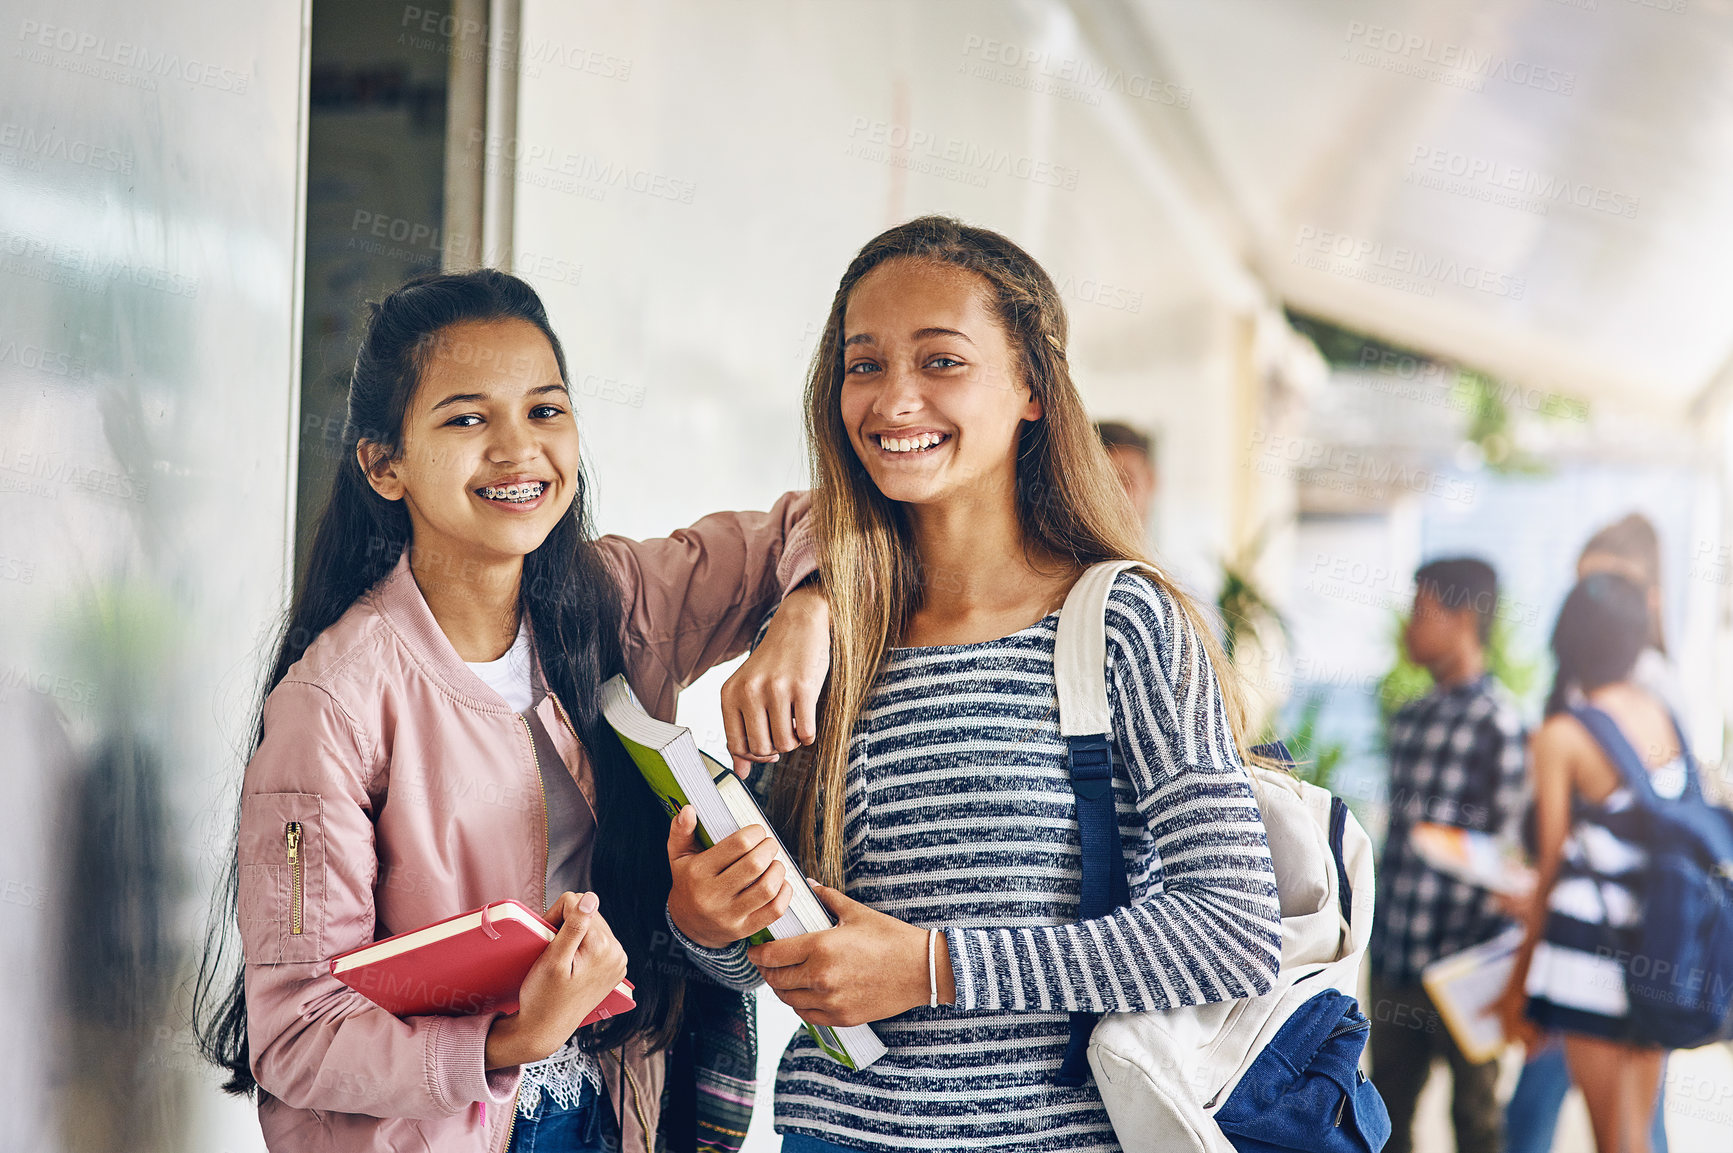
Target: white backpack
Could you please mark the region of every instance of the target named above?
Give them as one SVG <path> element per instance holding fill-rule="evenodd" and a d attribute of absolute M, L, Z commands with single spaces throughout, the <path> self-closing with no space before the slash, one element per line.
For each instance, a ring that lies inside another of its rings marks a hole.
<path fill-rule="evenodd" d="M 1093 1025 L 1086 1056 L 1122 1147 L 1130 1153 L 1235 1153 L 1216 1117 L 1270 1041 L 1295 1012 L 1327 988 L 1354 998 L 1374 911 L 1373 849 L 1366 834 L 1344 804 L 1325 790 L 1270 768 L 1247 766 L 1269 840 L 1281 907 L 1282 962 L 1272 990 L 1260 997 L 1153 1012 L 1108 1014 Z M 1080 828 L 1093 802 L 1097 827 L 1104 821 L 1099 800 L 1087 803 L 1079 775 L 1080 749 L 1110 747 L 1112 728 L 1106 685 L 1106 604 L 1115 576 L 1137 564 L 1111 561 L 1090 567 L 1069 594 L 1060 617 L 1055 662 L 1061 732 L 1073 749 L 1073 781 L 1078 790 Z M 1355 1067 L 1338 1071 L 1348 1099 L 1334 1109 L 1337 1128 L 1350 1104 L 1363 1137 L 1340 1148 L 1380 1148 L 1390 1129 L 1382 1103 Z M 1085 894 L 1089 893 L 1090 836 L 1085 835 Z M 1119 871 L 1123 872 L 1115 819 L 1111 836 Z M 1113 812 L 1109 761 L 1104 813 Z M 1312 1148 L 1334 1147 L 1320 1135 Z M 1085 910 L 1081 920 L 1106 913 Z M 1318 1120 L 1328 1134 L 1332 1118 Z"/>

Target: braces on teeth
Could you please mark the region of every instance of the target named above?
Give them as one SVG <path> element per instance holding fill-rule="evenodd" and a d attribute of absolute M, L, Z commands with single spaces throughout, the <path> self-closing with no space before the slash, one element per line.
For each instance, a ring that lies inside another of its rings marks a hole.
<path fill-rule="evenodd" d="M 530 482 L 499 487 L 483 487 L 480 491 L 485 498 L 513 502 L 525 502 L 539 496 L 545 488 L 544 482 Z"/>

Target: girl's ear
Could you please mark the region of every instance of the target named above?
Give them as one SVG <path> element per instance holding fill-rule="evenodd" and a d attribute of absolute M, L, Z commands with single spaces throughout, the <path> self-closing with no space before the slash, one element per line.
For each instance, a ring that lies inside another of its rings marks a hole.
<path fill-rule="evenodd" d="M 1044 406 L 1031 388 L 1029 399 L 1026 403 L 1021 416 L 1022 421 L 1034 422 L 1041 419 L 1044 415 Z"/>
<path fill-rule="evenodd" d="M 373 490 L 387 500 L 402 500 L 405 494 L 405 485 L 397 471 L 396 464 L 388 450 L 377 442 L 362 439 L 358 441 L 356 452 L 359 466 Z"/>

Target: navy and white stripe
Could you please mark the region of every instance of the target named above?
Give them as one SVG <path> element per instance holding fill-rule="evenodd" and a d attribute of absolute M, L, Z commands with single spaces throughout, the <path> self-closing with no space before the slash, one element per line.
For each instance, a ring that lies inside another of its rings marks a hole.
<path fill-rule="evenodd" d="M 1620 1040 L 1628 1034 L 1629 1005 L 1622 959 L 1643 916 L 1635 885 L 1648 866 L 1648 851 L 1642 843 L 1643 816 L 1627 786 L 1620 786 L 1598 805 L 1573 794 L 1573 821 L 1563 848 L 1558 874 L 1548 897 L 1548 916 L 1541 939 L 1536 942 L 1528 973 L 1529 1015 L 1544 1027 Z M 1672 799 L 1682 794 L 1688 777 L 1682 756 L 1651 773 L 1651 783 L 1658 795 Z"/>
<path fill-rule="evenodd" d="M 1096 1087 L 1062 1088 L 1048 1084 L 1064 1053 L 1069 1011 L 1139 1011 L 1238 998 L 1268 989 L 1280 956 L 1278 901 L 1267 843 L 1250 784 L 1229 732 L 1214 671 L 1176 602 L 1142 576 L 1121 574 L 1107 603 L 1109 695 L 1114 717 L 1114 789 L 1133 902 L 1105 918 L 1077 925 L 1081 857 L 1075 809 L 1058 722 L 1053 666 L 1058 614 L 1009 636 L 979 644 L 892 650 L 853 740 L 845 801 L 845 884 L 851 897 L 913 924 L 946 930 L 958 995 L 956 1006 L 916 1009 L 874 1025 L 890 1051 L 869 1069 L 852 1073 L 824 1057 L 802 1031 L 781 1062 L 776 1091 L 776 1127 L 866 1149 L 1112 1150 L 1118 1147 Z M 700 965 L 740 988 L 758 982 L 741 949 L 717 952 L 692 947 Z"/>

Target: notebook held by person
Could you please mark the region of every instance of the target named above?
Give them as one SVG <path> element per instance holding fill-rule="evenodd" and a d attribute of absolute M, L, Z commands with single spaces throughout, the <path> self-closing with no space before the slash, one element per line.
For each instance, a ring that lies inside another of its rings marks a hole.
<path fill-rule="evenodd" d="M 462 1015 L 492 1011 L 515 1013 L 522 981 L 558 930 L 541 916 L 516 900 L 504 900 L 348 951 L 328 962 L 335 978 L 397 1016 Z M 623 979 L 584 1020 L 580 1028 L 635 1008 L 632 982 Z"/>

